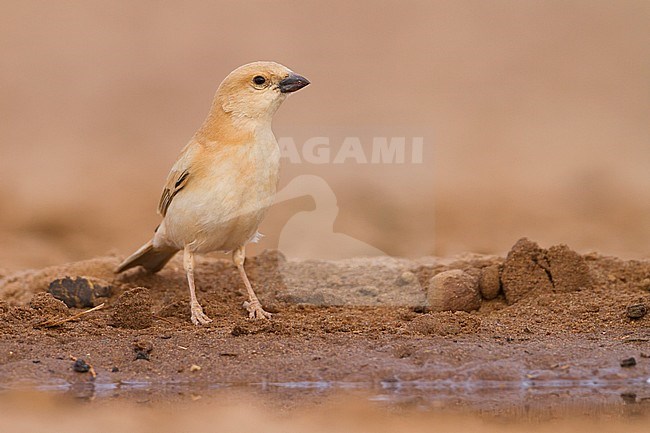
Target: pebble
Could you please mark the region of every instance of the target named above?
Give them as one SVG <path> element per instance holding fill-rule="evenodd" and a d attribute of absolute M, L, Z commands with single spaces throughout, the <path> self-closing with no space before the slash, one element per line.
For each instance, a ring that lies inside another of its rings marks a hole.
<path fill-rule="evenodd" d="M 379 290 L 375 286 L 369 285 L 370 286 L 365 286 L 357 288 L 357 292 L 359 296 L 366 297 L 375 297 L 379 294 Z"/>
<path fill-rule="evenodd" d="M 404 286 L 409 285 L 414 283 L 418 280 L 417 279 L 416 275 L 412 272 L 408 271 L 405 271 L 398 277 L 396 282 L 398 286 Z"/>
<path fill-rule="evenodd" d="M 142 360 L 150 361 L 150 354 L 153 349 L 153 344 L 147 339 L 140 339 L 133 342 L 133 347 L 135 354 L 135 360 L 143 359 Z"/>
<path fill-rule="evenodd" d="M 481 304 L 481 299 L 478 287 L 478 279 L 461 270 L 452 270 L 439 273 L 430 279 L 427 294 L 428 306 L 431 311 L 470 311 L 477 310 Z"/>
<path fill-rule="evenodd" d="M 142 351 L 136 351 L 136 355 L 135 359 L 138 360 L 143 360 L 150 361 L 150 357 L 149 353 Z"/>
<path fill-rule="evenodd" d="M 491 265 L 482 269 L 479 279 L 479 290 L 484 299 L 490 300 L 496 298 L 501 291 L 500 272 L 501 274 L 500 265 Z"/>
<path fill-rule="evenodd" d="M 620 366 L 623 367 L 632 367 L 636 365 L 636 359 L 633 357 L 629 357 L 631 358 L 627 358 L 620 361 Z"/>
<path fill-rule="evenodd" d="M 619 395 L 625 404 L 636 404 L 637 402 L 637 394 L 633 392 L 624 392 Z"/>
<path fill-rule="evenodd" d="M 626 311 L 627 313 L 627 317 L 631 319 L 639 319 L 643 317 L 647 314 L 647 307 L 643 304 L 633 304 L 628 306 Z"/>
<path fill-rule="evenodd" d="M 85 373 L 89 371 L 90 369 L 90 365 L 86 363 L 83 359 L 79 358 L 74 361 L 73 370 L 80 373 Z"/>
<path fill-rule="evenodd" d="M 94 307 L 106 301 L 112 295 L 112 288 L 110 284 L 103 280 L 89 277 L 67 277 L 54 280 L 49 284 L 48 291 L 57 299 L 63 302 L 70 308 L 85 308 Z"/>

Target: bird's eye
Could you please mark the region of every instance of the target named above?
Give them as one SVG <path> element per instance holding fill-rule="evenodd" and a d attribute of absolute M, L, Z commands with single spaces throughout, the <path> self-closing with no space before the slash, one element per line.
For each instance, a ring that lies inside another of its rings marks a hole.
<path fill-rule="evenodd" d="M 253 78 L 253 82 L 257 85 L 261 85 L 265 84 L 266 80 L 266 78 L 262 76 L 258 75 Z"/>

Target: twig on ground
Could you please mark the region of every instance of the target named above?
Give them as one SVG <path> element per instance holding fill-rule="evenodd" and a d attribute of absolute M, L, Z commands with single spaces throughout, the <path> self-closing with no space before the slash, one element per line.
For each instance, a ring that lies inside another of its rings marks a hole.
<path fill-rule="evenodd" d="M 98 310 L 104 307 L 105 303 L 99 305 L 90 309 L 67 317 L 62 319 L 52 319 L 36 324 L 35 327 L 55 327 L 67 322 L 75 320 L 80 318 L 85 315 Z"/>

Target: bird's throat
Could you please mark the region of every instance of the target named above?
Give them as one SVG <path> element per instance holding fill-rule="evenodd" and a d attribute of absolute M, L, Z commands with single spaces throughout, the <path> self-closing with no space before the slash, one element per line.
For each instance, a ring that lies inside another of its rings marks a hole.
<path fill-rule="evenodd" d="M 220 106 L 213 106 L 205 121 L 195 134 L 194 138 L 201 143 L 216 143 L 220 145 L 240 145 L 252 142 L 259 122 L 254 121 L 254 119 L 244 118 L 233 113 L 224 111 Z"/>

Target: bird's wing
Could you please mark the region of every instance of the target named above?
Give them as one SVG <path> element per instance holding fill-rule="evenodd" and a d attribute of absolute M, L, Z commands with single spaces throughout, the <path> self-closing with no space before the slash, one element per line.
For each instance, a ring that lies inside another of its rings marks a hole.
<path fill-rule="evenodd" d="M 165 217 L 168 209 L 174 197 L 185 187 L 192 176 L 191 173 L 195 171 L 192 163 L 197 149 L 194 142 L 190 142 L 183 150 L 179 158 L 172 168 L 167 178 L 158 206 L 158 212 L 161 216 Z"/>
<path fill-rule="evenodd" d="M 186 169 L 180 171 L 172 169 L 167 179 L 166 184 L 163 190 L 158 207 L 158 213 L 164 217 L 173 199 L 186 185 L 190 176 L 190 172 Z"/>

